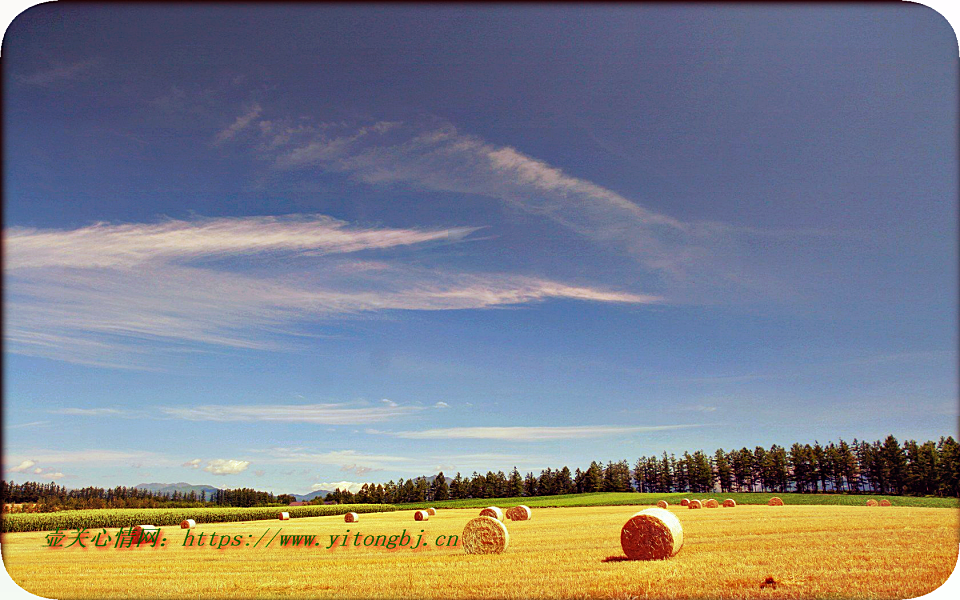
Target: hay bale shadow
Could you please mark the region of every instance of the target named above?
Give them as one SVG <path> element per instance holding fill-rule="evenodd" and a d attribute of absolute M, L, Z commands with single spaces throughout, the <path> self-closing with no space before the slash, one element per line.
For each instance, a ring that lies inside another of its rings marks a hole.
<path fill-rule="evenodd" d="M 605 563 L 609 562 L 613 562 L 630 561 L 631 559 L 624 555 L 619 555 L 615 556 L 609 556 L 601 560 L 601 562 Z"/>

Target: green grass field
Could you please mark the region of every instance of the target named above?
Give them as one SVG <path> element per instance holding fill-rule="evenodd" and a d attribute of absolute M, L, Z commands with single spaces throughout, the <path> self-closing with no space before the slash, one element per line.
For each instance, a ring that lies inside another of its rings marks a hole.
<path fill-rule="evenodd" d="M 574 494 L 530 498 L 526 497 L 455 500 L 427 503 L 401 503 L 395 505 L 402 509 L 417 509 L 432 506 L 436 508 L 480 508 L 492 505 L 506 507 L 523 504 L 532 507 L 575 507 L 641 505 L 656 505 L 658 501 L 664 500 L 671 504 L 679 504 L 682 498 L 695 499 L 714 498 L 721 502 L 727 498 L 732 498 L 739 505 L 766 505 L 772 496 L 780 497 L 787 505 L 825 505 L 864 506 L 868 499 L 880 500 L 886 498 L 895 506 L 939 508 L 960 508 L 960 499 L 948 498 L 834 494 L 758 493 L 722 493 L 704 494 L 682 493 L 653 494 L 604 492 L 600 493 Z"/>

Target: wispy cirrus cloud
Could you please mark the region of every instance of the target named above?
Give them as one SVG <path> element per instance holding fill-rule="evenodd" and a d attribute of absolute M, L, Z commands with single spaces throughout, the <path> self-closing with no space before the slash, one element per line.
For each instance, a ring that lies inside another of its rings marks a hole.
<path fill-rule="evenodd" d="M 392 469 L 418 460 L 410 457 L 399 455 L 366 453 L 353 450 L 340 450 L 321 452 L 315 451 L 305 448 L 292 448 L 276 447 L 258 451 L 266 456 L 261 462 L 287 463 L 303 463 L 324 466 L 336 466 L 342 471 L 366 472 L 380 470 L 388 466 Z"/>
<path fill-rule="evenodd" d="M 681 425 L 647 426 L 553 426 L 531 427 L 518 426 L 498 427 L 460 427 L 431 429 L 418 431 L 380 432 L 397 437 L 408 439 L 481 439 L 523 441 L 540 441 L 612 437 L 649 432 L 674 430 L 702 426 L 687 424 Z"/>
<path fill-rule="evenodd" d="M 72 464 L 79 463 L 109 466 L 126 466 L 132 461 L 139 461 L 152 466 L 175 466 L 176 462 L 161 454 L 155 452 L 135 450 L 80 449 L 73 451 L 68 451 L 43 449 L 26 452 L 13 452 L 6 459 L 14 462 L 27 460 L 35 463 Z"/>
<path fill-rule="evenodd" d="M 338 467 L 341 473 L 351 471 L 361 474 L 373 471 L 387 470 L 415 475 L 424 475 L 435 473 L 439 470 L 453 471 L 507 469 L 517 466 L 522 469 L 538 469 L 563 460 L 559 458 L 553 458 L 528 454 L 514 454 L 490 452 L 451 454 L 416 453 L 410 456 L 404 455 L 367 453 L 354 450 L 342 450 L 321 452 L 305 448 L 290 448 L 276 447 L 263 450 L 259 449 L 254 451 L 265 456 L 257 462 L 272 463 L 301 463 L 323 467 Z"/>
<path fill-rule="evenodd" d="M 284 216 L 201 218 L 189 221 L 171 219 L 157 224 L 114 224 L 102 223 L 71 230 L 46 230 L 18 227 L 6 228 L 4 238 L 5 272 L 13 274 L 29 269 L 48 268 L 118 269 L 125 268 L 144 268 L 171 263 L 183 264 L 195 260 L 208 260 L 273 253 L 305 253 L 311 256 L 348 253 L 373 249 L 382 249 L 439 241 L 459 241 L 476 229 L 465 227 L 427 230 L 349 227 L 347 223 L 324 215 L 289 215 Z"/>
<path fill-rule="evenodd" d="M 166 407 L 159 409 L 162 413 L 170 417 L 194 421 L 243 422 L 279 422 L 336 425 L 360 424 L 384 421 L 411 414 L 423 408 L 419 407 L 392 405 L 383 405 L 366 407 L 337 403 L 322 404 L 284 405 L 216 405 L 188 407 Z"/>
<path fill-rule="evenodd" d="M 352 253 L 461 240 L 475 229 L 467 227 L 436 229 L 359 228 L 325 216 L 298 216 L 171 220 L 156 224 L 100 224 L 72 230 L 7 229 L 4 239 L 8 318 L 5 333 L 9 351 L 100 366 L 152 368 L 158 351 L 180 352 L 195 344 L 254 349 L 282 350 L 302 323 L 387 310 L 449 310 L 486 308 L 560 298 L 600 302 L 647 303 L 659 301 L 656 296 L 599 289 L 519 275 L 459 273 L 348 257 Z"/>
<path fill-rule="evenodd" d="M 239 133 L 248 127 L 254 119 L 258 117 L 262 111 L 260 104 L 254 104 L 247 112 L 241 115 L 229 126 L 218 133 L 214 140 L 214 144 L 221 144 L 233 138 Z"/>
<path fill-rule="evenodd" d="M 512 147 L 499 145 L 461 131 L 447 121 L 389 122 L 383 121 L 365 125 L 338 123 L 293 124 L 277 118 L 259 121 L 259 137 L 252 142 L 254 151 L 280 169 L 302 170 L 311 169 L 343 173 L 373 185 L 406 184 L 412 187 L 495 199 L 517 210 L 542 217 L 599 244 L 629 255 L 645 268 L 666 278 L 679 279 L 709 275 L 716 280 L 731 279 L 738 265 L 718 255 L 730 252 L 737 236 L 745 235 L 743 230 L 712 222 L 687 222 L 652 209 L 609 188 L 574 175 Z M 713 273 L 723 262 L 724 273 Z"/>
<path fill-rule="evenodd" d="M 110 416 L 110 417 L 123 415 L 127 412 L 118 409 L 102 408 L 85 409 L 83 408 L 72 408 L 55 409 L 47 411 L 48 413 L 72 416 Z"/>
<path fill-rule="evenodd" d="M 69 63 L 62 63 L 53 65 L 48 68 L 37 71 L 28 75 L 20 75 L 15 78 L 23 84 L 46 87 L 62 82 L 75 80 L 85 75 L 93 70 L 101 62 L 97 59 L 88 59 Z"/>

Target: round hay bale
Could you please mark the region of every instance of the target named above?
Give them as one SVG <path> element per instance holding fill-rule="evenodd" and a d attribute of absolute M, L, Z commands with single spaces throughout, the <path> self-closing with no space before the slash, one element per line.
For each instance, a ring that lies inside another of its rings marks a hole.
<path fill-rule="evenodd" d="M 429 516 L 433 516 L 436 515 L 437 512 L 435 508 L 431 507 L 430 507 L 427 509 L 426 510 Z"/>
<path fill-rule="evenodd" d="M 714 499 L 709 499 L 704 505 L 708 508 L 718 508 L 720 505 L 718 501 Z"/>
<path fill-rule="evenodd" d="M 879 504 L 876 500 L 872 499 L 870 499 L 866 502 L 866 506 L 870 507 L 874 506 L 878 506 Z"/>
<path fill-rule="evenodd" d="M 689 499 L 685 498 L 681 500 L 680 505 L 685 507 L 688 506 L 690 502 Z"/>
<path fill-rule="evenodd" d="M 480 516 L 486 516 L 494 518 L 502 522 L 504 518 L 503 512 L 500 508 L 495 506 L 491 506 L 483 509 L 480 513 Z"/>
<path fill-rule="evenodd" d="M 683 532 L 679 519 L 671 512 L 661 508 L 648 508 L 633 515 L 621 529 L 621 545 L 624 552 L 629 559 L 636 560 L 663 560 L 674 556 L 681 548 L 683 544 Z"/>
<path fill-rule="evenodd" d="M 668 506 L 668 502 L 664 500 L 661 500 L 657 502 L 657 507 L 661 508 L 662 509 L 666 509 Z"/>
<path fill-rule="evenodd" d="M 153 525 L 147 524 L 135 526 L 132 531 L 132 543 L 139 544 L 144 541 L 144 536 L 147 534 L 153 534 L 159 531 L 159 528 Z"/>
<path fill-rule="evenodd" d="M 429 518 L 429 513 L 425 510 L 416 510 L 414 516 L 415 521 L 427 521 Z"/>
<path fill-rule="evenodd" d="M 183 520 L 180 524 L 181 529 L 191 529 L 196 527 L 196 523 L 195 520 L 191 519 L 185 519 L 187 520 Z"/>
<path fill-rule="evenodd" d="M 773 497 L 769 500 L 768 505 L 771 506 L 783 506 L 784 504 L 781 498 L 777 497 Z"/>
<path fill-rule="evenodd" d="M 688 506 L 689 509 L 698 509 L 702 508 L 702 503 L 698 500 L 691 500 L 693 501 L 689 501 Z"/>
<path fill-rule="evenodd" d="M 487 516 L 479 516 L 468 522 L 464 528 L 461 539 L 465 552 L 472 554 L 498 554 L 505 551 L 509 543 L 509 534 L 507 529 L 501 521 L 493 517 Z"/>
<path fill-rule="evenodd" d="M 881 499 L 883 500 L 880 500 L 879 504 L 881 507 L 888 506 L 892 506 L 891 502 L 890 501 L 886 499 Z"/>
<path fill-rule="evenodd" d="M 290 518 L 289 513 L 287 512 L 283 512 L 279 513 L 278 518 L 280 520 L 289 520 Z"/>
<path fill-rule="evenodd" d="M 532 517 L 532 512 L 530 508 L 524 505 L 520 505 L 509 508 L 505 513 L 505 518 L 516 521 L 521 521 L 530 520 Z"/>
<path fill-rule="evenodd" d="M 736 507 L 736 503 L 735 500 L 731 499 L 727 499 L 726 498 L 722 504 L 723 507 Z"/>
<path fill-rule="evenodd" d="M 354 512 L 345 513 L 344 518 L 345 522 L 350 523 L 358 522 L 359 518 L 358 513 Z"/>

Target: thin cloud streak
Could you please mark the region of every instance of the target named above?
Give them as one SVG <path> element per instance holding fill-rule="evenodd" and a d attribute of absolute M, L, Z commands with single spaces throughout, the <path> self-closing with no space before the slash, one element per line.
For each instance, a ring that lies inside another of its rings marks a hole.
<path fill-rule="evenodd" d="M 187 344 L 274 351 L 289 349 L 302 324 L 389 310 L 447 310 L 480 309 L 560 298 L 599 302 L 658 303 L 657 296 L 591 288 L 520 275 L 450 273 L 424 267 L 404 267 L 383 261 L 353 260 L 343 255 L 364 250 L 378 250 L 443 241 L 459 241 L 475 230 L 467 227 L 434 230 L 357 228 L 324 216 L 295 216 L 168 221 L 160 224 L 96 225 L 69 231 L 11 228 L 4 239 L 8 327 L 4 330 L 9 352 L 93 365 L 154 369 L 158 352 L 182 352 Z"/>
<path fill-rule="evenodd" d="M 166 416 L 193 421 L 242 422 L 281 422 L 338 425 L 361 424 L 385 421 L 409 415 L 423 408 L 419 407 L 399 406 L 352 407 L 345 404 L 314 404 L 310 405 L 257 405 L 245 406 L 217 405 L 182 408 L 161 407 L 160 411 Z"/>
<path fill-rule="evenodd" d="M 645 432 L 664 431 L 703 426 L 701 425 L 669 425 L 667 426 L 591 426 L 549 427 L 467 427 L 432 429 L 420 431 L 382 432 L 397 437 L 408 439 L 481 439 L 523 441 L 537 441 L 613 437 Z"/>
<path fill-rule="evenodd" d="M 68 64 L 60 64 L 34 73 L 29 75 L 20 75 L 15 77 L 23 84 L 45 87 L 50 86 L 61 82 L 76 80 L 90 71 L 100 63 L 100 59 L 88 59 Z"/>
<path fill-rule="evenodd" d="M 48 267 L 94 269 L 99 268 L 133 268 L 153 264 L 260 254 L 271 252 L 309 253 L 313 255 L 356 252 L 371 249 L 383 249 L 435 241 L 459 241 L 477 229 L 468 227 L 427 230 L 352 228 L 345 222 L 321 215 L 290 215 L 283 217 L 266 216 L 258 217 L 200 219 L 192 221 L 170 220 L 157 224 L 98 224 L 72 230 L 45 230 L 17 227 L 7 228 L 4 238 L 4 270 L 8 273 Z"/>
<path fill-rule="evenodd" d="M 13 462 L 20 460 L 31 460 L 37 463 L 72 463 L 77 463 L 118 466 L 125 466 L 132 460 L 140 461 L 151 466 L 171 466 L 178 463 L 154 452 L 136 450 L 132 451 L 92 449 L 69 451 L 47 450 L 32 451 L 28 453 L 18 453 L 6 458 Z"/>
<path fill-rule="evenodd" d="M 258 117 L 262 110 L 259 104 L 254 104 L 248 112 L 240 116 L 228 127 L 217 134 L 214 141 L 215 144 L 221 144 L 234 138 L 239 133 L 248 127 L 252 121 Z"/>
<path fill-rule="evenodd" d="M 452 124 L 439 120 L 423 123 L 379 123 L 364 127 L 330 124 L 281 128 L 276 121 L 261 121 L 260 140 L 253 142 L 255 152 L 279 169 L 311 169 L 349 174 L 359 180 L 374 185 L 404 184 L 431 190 L 492 198 L 523 212 L 540 216 L 601 245 L 632 257 L 649 272 L 678 287 L 708 282 L 715 286 L 759 287 L 754 275 L 745 270 L 742 239 L 753 233 L 714 222 L 686 222 L 645 207 L 620 193 L 569 173 L 509 146 L 500 146 L 457 130 Z"/>

